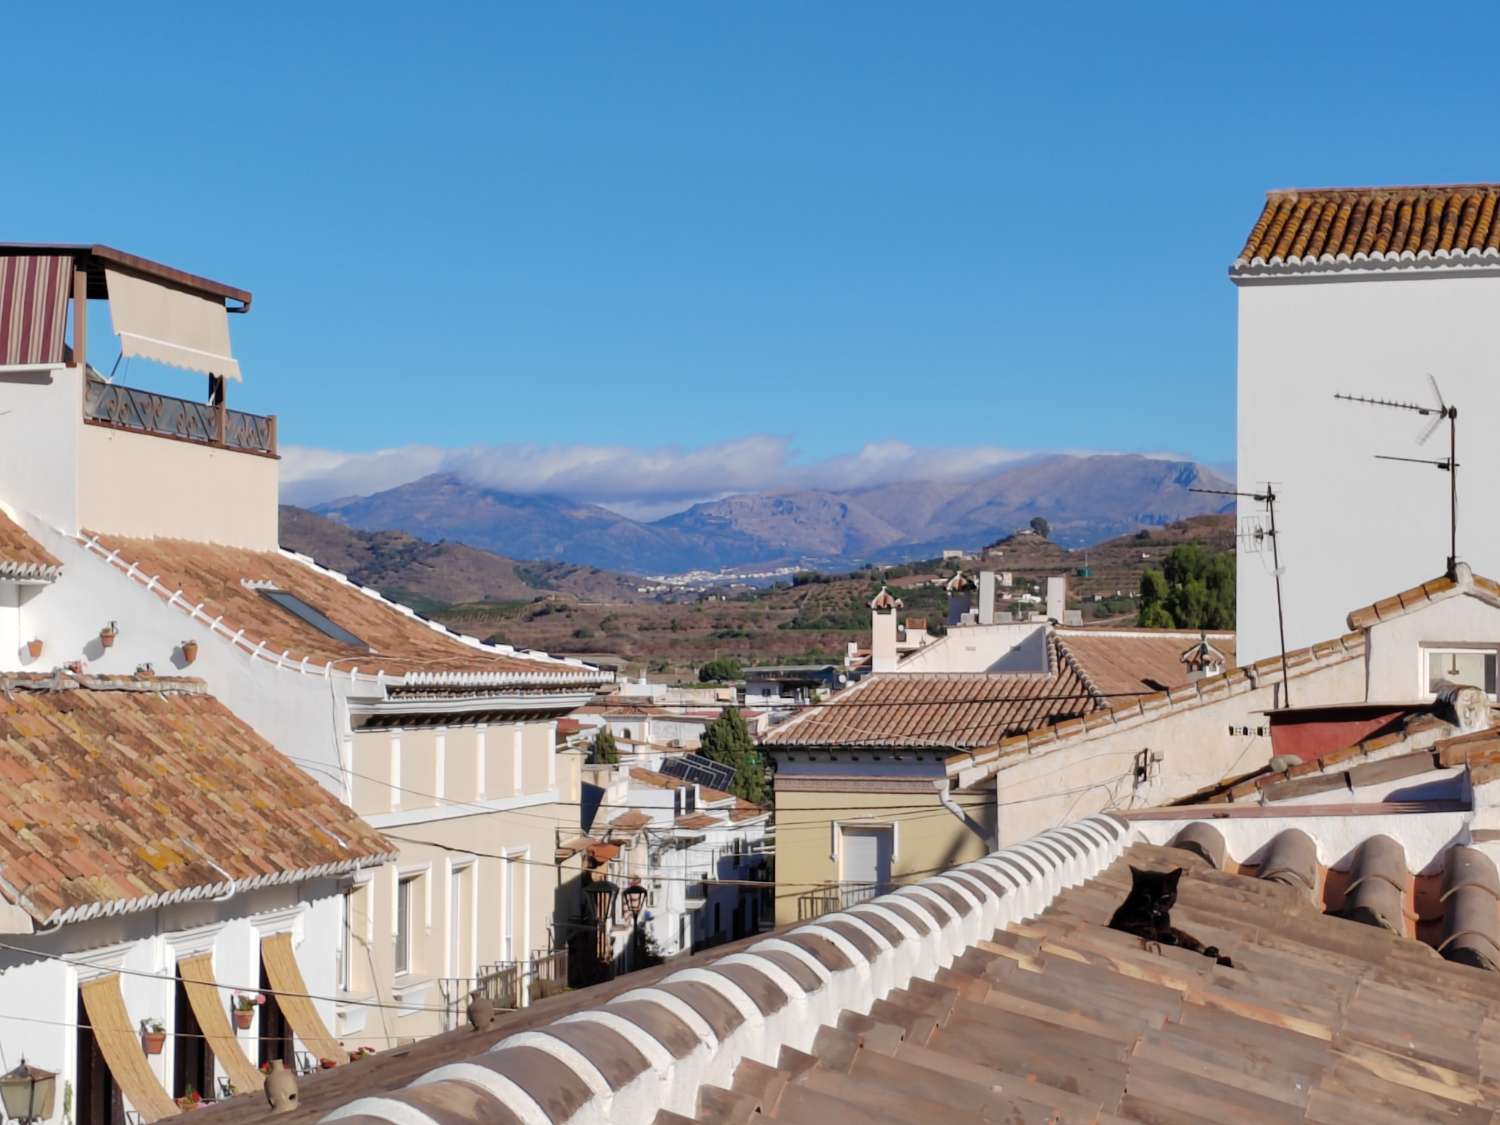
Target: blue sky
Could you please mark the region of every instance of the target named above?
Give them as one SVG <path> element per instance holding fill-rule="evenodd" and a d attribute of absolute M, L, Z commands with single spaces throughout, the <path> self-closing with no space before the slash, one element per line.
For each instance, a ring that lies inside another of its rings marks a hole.
<path fill-rule="evenodd" d="M 858 480 L 862 466 L 955 472 L 1019 451 L 1054 449 L 1168 450 L 1222 463 L 1234 452 L 1234 292 L 1225 274 L 1269 187 L 1495 179 L 1494 68 L 1411 15 L 1411 6 L 1177 5 L 397 5 L 23 6 L 8 21 L 6 177 L 0 178 L 1 238 L 105 242 L 254 290 L 253 313 L 230 322 L 247 375 L 232 404 L 279 415 L 292 479 L 337 469 L 380 484 L 459 458 L 496 483 L 537 487 L 538 465 L 584 466 L 617 481 L 642 468 L 705 492 L 792 480 Z M 163 372 L 156 385 L 198 395 L 198 380 Z M 94 357 L 116 350 L 99 315 Z"/>

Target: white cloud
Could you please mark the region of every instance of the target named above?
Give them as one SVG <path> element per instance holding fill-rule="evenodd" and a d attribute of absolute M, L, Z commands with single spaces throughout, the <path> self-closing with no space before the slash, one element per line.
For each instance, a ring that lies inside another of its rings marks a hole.
<path fill-rule="evenodd" d="M 356 454 L 296 446 L 282 448 L 282 497 L 285 502 L 305 505 L 386 490 L 433 473 L 449 473 L 482 486 L 519 494 L 552 494 L 601 504 L 636 519 L 655 519 L 700 501 L 746 491 L 859 488 L 900 481 L 977 479 L 1007 464 L 1046 453 L 993 447 L 921 448 L 897 441 L 867 444 L 855 452 L 812 461 L 798 459 L 786 437 L 756 435 L 694 449 L 579 445 L 501 445 L 448 449 L 418 445 Z"/>

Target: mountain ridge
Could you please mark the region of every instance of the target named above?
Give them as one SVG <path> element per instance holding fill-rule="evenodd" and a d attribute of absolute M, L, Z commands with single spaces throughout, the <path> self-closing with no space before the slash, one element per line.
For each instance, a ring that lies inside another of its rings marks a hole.
<path fill-rule="evenodd" d="M 1012 464 L 972 482 L 917 480 L 840 490 L 801 489 L 745 493 L 705 502 L 646 524 L 600 506 L 557 496 L 515 494 L 465 481 L 452 474 L 436 474 L 374 494 L 315 505 L 312 511 L 350 527 L 368 531 L 398 530 L 423 538 L 457 541 L 511 558 L 541 558 L 634 573 L 666 573 L 751 567 L 804 566 L 829 569 L 867 562 L 892 562 L 932 556 L 947 548 L 976 549 L 1041 515 L 1051 524 L 1053 537 L 1063 546 L 1083 546 L 1135 530 L 1228 509 L 1222 498 L 1191 493 L 1193 487 L 1226 488 L 1228 483 L 1202 464 L 1125 454 L 1057 455 Z"/>

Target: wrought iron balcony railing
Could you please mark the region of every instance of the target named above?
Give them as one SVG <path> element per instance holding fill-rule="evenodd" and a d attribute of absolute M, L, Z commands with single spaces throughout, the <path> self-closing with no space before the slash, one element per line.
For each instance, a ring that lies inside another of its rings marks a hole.
<path fill-rule="evenodd" d="M 88 422 L 228 449 L 274 456 L 277 450 L 276 416 L 260 416 L 207 403 L 191 401 L 91 379 L 85 385 L 84 418 Z"/>
<path fill-rule="evenodd" d="M 843 910 L 891 891 L 893 884 L 871 883 L 829 883 L 798 896 L 798 920 L 805 921 L 825 914 Z"/>

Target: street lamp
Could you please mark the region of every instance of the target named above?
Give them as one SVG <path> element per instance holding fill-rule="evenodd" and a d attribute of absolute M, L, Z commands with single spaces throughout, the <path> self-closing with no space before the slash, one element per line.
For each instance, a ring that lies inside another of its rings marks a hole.
<path fill-rule="evenodd" d="M 634 882 L 621 893 L 625 907 L 632 919 L 632 968 L 637 967 L 636 963 L 640 957 L 640 937 L 639 916 L 648 895 L 647 889 L 638 882 Z"/>
<path fill-rule="evenodd" d="M 19 1066 L 0 1077 L 0 1098 L 7 1116 L 15 1121 L 28 1122 L 50 1118 L 53 1111 L 56 1083 L 56 1073 L 27 1065 L 23 1056 Z"/>
<path fill-rule="evenodd" d="M 597 948 L 597 956 L 601 962 L 608 963 L 612 961 L 611 952 L 608 947 L 607 921 L 610 916 L 613 901 L 619 889 L 617 885 L 605 879 L 596 878 L 584 886 L 584 892 L 589 897 L 598 927 Z"/>

